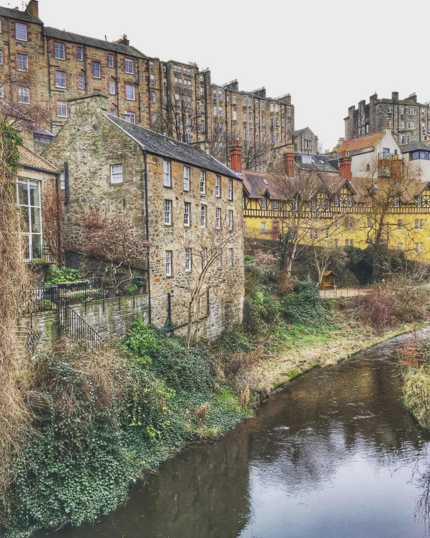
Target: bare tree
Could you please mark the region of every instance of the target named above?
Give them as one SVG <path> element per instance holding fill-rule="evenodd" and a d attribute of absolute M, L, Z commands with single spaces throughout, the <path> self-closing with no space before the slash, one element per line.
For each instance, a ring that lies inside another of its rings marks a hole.
<path fill-rule="evenodd" d="M 85 221 L 85 243 L 77 248 L 88 255 L 108 263 L 109 276 L 112 280 L 116 288 L 129 281 L 133 278 L 133 268 L 140 268 L 144 270 L 148 255 L 149 242 L 142 237 L 124 211 L 119 211 L 111 215 L 102 212 L 97 208 L 91 207 Z M 126 269 L 127 276 L 120 277 L 120 269 Z"/>
<path fill-rule="evenodd" d="M 318 246 L 315 242 L 312 246 L 313 261 L 318 277 L 318 285 L 320 288 L 325 271 L 335 264 L 337 267 L 346 265 L 347 257 L 344 248 L 337 246 Z"/>

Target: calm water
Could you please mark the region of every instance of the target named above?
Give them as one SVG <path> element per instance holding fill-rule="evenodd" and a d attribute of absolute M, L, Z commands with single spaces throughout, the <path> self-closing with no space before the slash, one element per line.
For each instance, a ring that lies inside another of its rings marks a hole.
<path fill-rule="evenodd" d="M 294 381 L 258 411 L 257 418 L 242 423 L 227 436 L 213 443 L 191 448 L 166 463 L 143 484 L 136 486 L 126 506 L 98 522 L 78 529 L 65 529 L 54 535 L 64 538 L 130 538 L 134 537 L 195 538 L 412 538 L 425 536 L 426 522 L 419 501 L 426 492 L 424 476 L 430 463 L 430 434 L 420 429 L 404 409 L 401 402 L 401 381 L 398 370 L 396 348 L 404 344 L 408 337 L 402 337 L 362 353 L 337 366 L 312 372 Z"/>

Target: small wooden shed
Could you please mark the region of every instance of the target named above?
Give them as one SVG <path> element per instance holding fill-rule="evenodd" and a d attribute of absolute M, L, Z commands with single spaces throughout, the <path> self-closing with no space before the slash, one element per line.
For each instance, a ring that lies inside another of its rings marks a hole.
<path fill-rule="evenodd" d="M 336 287 L 336 276 L 337 276 L 335 272 L 331 270 L 325 270 L 323 276 L 321 283 L 320 289 L 332 289 Z"/>

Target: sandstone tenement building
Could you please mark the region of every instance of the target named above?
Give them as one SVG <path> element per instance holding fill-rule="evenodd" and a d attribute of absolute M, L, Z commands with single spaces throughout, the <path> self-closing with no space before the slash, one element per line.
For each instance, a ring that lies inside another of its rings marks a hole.
<path fill-rule="evenodd" d="M 186 326 L 191 293 L 202 271 L 206 270 L 197 316 L 202 318 L 200 333 L 210 338 L 218 335 L 222 330 L 241 322 L 244 292 L 242 197 L 242 181 L 239 176 L 197 147 L 183 143 L 108 114 L 109 99 L 102 95 L 93 95 L 71 100 L 69 119 L 44 152 L 45 157 L 62 170 L 66 170 L 62 187 L 67 196 L 65 207 L 65 241 L 69 254 L 66 259 L 80 259 L 77 253 L 86 242 L 86 218 L 94 209 L 112 216 L 124 212 L 132 221 L 136 229 L 150 242 L 148 267 L 149 321 L 159 327 L 168 324 L 178 328 Z M 233 148 L 233 162 L 238 152 Z"/>
<path fill-rule="evenodd" d="M 25 11 L 0 7 L 0 95 L 6 102 L 17 103 L 22 108 L 38 106 L 49 110 L 50 119 L 43 126 L 56 134 L 68 118 L 68 100 L 89 94 L 102 93 L 109 96 L 108 113 L 188 143 L 206 146 L 215 157 L 227 164 L 229 160 L 229 148 L 233 139 L 239 139 L 244 149 L 243 156 L 246 168 L 265 169 L 273 158 L 272 149 L 286 144 L 294 131 L 294 108 L 289 94 L 276 99 L 267 97 L 265 88 L 250 92 L 240 91 L 237 80 L 222 86 L 212 83 L 210 70 L 199 70 L 197 65 L 151 58 L 132 47 L 126 36 L 113 43 L 44 26 L 39 16 L 38 0 L 30 0 Z"/>
<path fill-rule="evenodd" d="M 379 132 L 385 127 L 391 129 L 396 142 L 401 146 L 408 144 L 413 140 L 430 141 L 430 103 L 418 103 L 416 94 L 412 94 L 404 99 L 399 99 L 399 92 L 392 92 L 392 97 L 379 99 L 376 93 L 369 98 L 369 104 L 365 100 L 359 101 L 358 108 L 351 106 L 348 110 L 348 115 L 345 119 L 345 136 L 346 140 L 362 137 Z"/>

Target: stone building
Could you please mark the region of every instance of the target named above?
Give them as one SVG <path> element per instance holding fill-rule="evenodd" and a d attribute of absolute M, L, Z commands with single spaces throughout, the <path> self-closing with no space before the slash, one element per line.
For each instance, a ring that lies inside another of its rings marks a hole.
<path fill-rule="evenodd" d="M 70 100 L 68 121 L 43 154 L 64 171 L 65 217 L 65 239 L 69 253 L 69 260 L 76 259 L 75 251 L 84 250 L 86 231 L 86 218 L 94 209 L 109 215 L 126 214 L 143 237 L 150 241 L 149 258 L 147 267 L 150 321 L 158 327 L 168 324 L 178 328 L 186 326 L 191 295 L 203 271 L 206 275 L 203 279 L 198 316 L 202 318 L 200 333 L 212 338 L 228 327 L 241 322 L 244 296 L 243 237 L 242 226 L 242 181 L 239 176 L 197 147 L 186 144 L 109 115 L 109 99 L 101 94 Z"/>
<path fill-rule="evenodd" d="M 309 127 L 295 131 L 292 138 L 295 152 L 314 154 L 319 153 L 318 148 L 318 137 L 313 133 Z"/>
<path fill-rule="evenodd" d="M 251 92 L 239 91 L 237 80 L 223 86 L 212 83 L 210 70 L 200 70 L 195 63 L 184 63 L 150 58 L 132 46 L 126 36 L 113 43 L 44 26 L 39 16 L 38 0 L 30 0 L 25 11 L 0 7 L 0 97 L 25 109 L 36 106 L 48 110 L 49 119 L 39 125 L 56 134 L 68 118 L 68 99 L 96 93 L 103 93 L 109 97 L 108 113 L 185 142 L 208 146 L 210 153 L 227 165 L 229 161 L 229 149 L 233 139 L 238 138 L 244 147 L 243 155 L 245 167 L 267 167 L 272 157 L 271 150 L 276 146 L 285 144 L 294 131 L 294 108 L 289 94 L 277 99 L 268 98 L 264 88 Z"/>
<path fill-rule="evenodd" d="M 408 144 L 413 140 L 424 141 L 430 140 L 430 103 L 419 103 L 415 93 L 404 99 L 399 99 L 399 92 L 392 92 L 392 97 L 379 99 L 376 93 L 369 98 L 369 104 L 365 100 L 359 101 L 358 108 L 351 106 L 348 110 L 348 115 L 345 119 L 345 136 L 346 140 L 362 137 L 379 132 L 385 127 L 390 128 L 396 141 L 401 146 Z"/>

